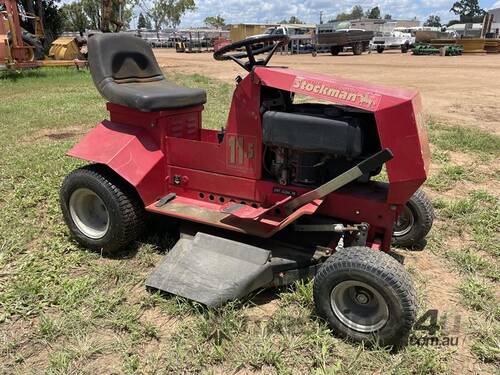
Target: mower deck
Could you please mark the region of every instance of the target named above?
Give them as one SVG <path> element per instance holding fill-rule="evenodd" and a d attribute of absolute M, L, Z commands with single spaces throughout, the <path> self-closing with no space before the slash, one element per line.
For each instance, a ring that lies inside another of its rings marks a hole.
<path fill-rule="evenodd" d="M 244 241 L 226 238 L 228 234 L 217 233 L 218 235 L 197 232 L 194 237 L 188 234 L 183 234 L 180 239 L 165 257 L 161 264 L 155 268 L 146 281 L 146 287 L 181 296 L 212 307 L 221 306 L 224 302 L 234 299 L 242 298 L 258 288 L 272 285 L 276 286 L 287 285 L 297 280 L 312 277 L 316 273 L 321 255 L 320 252 L 306 251 L 291 251 L 288 247 L 283 250 L 277 243 L 267 242 L 249 244 Z"/>

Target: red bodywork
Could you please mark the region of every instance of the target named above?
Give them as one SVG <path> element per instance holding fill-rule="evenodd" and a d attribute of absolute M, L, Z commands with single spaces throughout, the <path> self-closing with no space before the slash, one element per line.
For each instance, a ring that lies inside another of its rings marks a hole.
<path fill-rule="evenodd" d="M 98 163 L 106 164 L 136 188 L 148 211 L 177 217 L 263 237 L 269 237 L 302 215 L 321 214 L 346 222 L 357 223 L 366 222 L 370 224 L 368 243 L 386 250 L 390 248 L 393 226 L 398 211 L 426 179 L 430 157 L 426 132 L 421 117 L 421 99 L 417 92 L 379 86 L 320 75 L 284 68 L 257 67 L 235 88 L 227 124 L 223 142 L 218 142 L 218 131 L 201 128 L 203 106 L 147 113 L 108 103 L 110 121 L 104 121 L 83 138 L 68 154 L 75 157 Z M 262 179 L 263 151 L 260 107 L 262 86 L 268 86 L 305 95 L 336 104 L 358 108 L 374 114 L 381 146 L 392 151 L 394 158 L 386 164 L 389 183 L 352 184 L 329 195 L 324 199 L 315 201 L 300 208 L 289 216 L 271 210 L 256 221 L 220 212 L 230 202 L 243 202 L 253 208 L 267 208 L 287 198 L 287 194 L 297 196 L 311 189 L 294 186 L 281 186 L 275 181 Z M 156 202 L 169 193 L 176 193 L 176 199 L 159 207 Z"/>

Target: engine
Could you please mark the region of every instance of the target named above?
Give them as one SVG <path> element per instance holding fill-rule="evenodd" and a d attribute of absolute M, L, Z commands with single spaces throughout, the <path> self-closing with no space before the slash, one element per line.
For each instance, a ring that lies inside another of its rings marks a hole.
<path fill-rule="evenodd" d="M 373 116 L 369 113 L 354 109 L 322 104 L 291 104 L 286 111 L 272 110 L 265 111 L 262 116 L 263 142 L 265 147 L 264 162 L 264 168 L 268 175 L 275 179 L 282 185 L 317 186 L 339 175 L 374 153 L 380 150 L 380 145 Z M 365 181 L 369 180 L 370 174 L 360 178 Z M 377 171 L 371 175 L 381 172 Z"/>

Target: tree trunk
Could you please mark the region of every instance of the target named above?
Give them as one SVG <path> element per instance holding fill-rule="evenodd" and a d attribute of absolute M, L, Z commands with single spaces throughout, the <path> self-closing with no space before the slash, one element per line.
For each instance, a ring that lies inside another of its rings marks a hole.
<path fill-rule="evenodd" d="M 101 28 L 100 28 L 102 32 L 110 32 L 110 25 L 112 9 L 112 0 L 102 0 L 101 3 L 102 14 L 101 23 Z"/>
<path fill-rule="evenodd" d="M 29 13 L 33 14 L 37 15 L 36 14 L 34 6 L 34 0 L 27 0 L 26 3 L 27 9 L 25 10 Z M 29 30 L 30 32 L 35 33 L 36 31 L 36 20 L 34 19 L 32 19 L 30 23 L 32 27 L 32 30 Z"/>

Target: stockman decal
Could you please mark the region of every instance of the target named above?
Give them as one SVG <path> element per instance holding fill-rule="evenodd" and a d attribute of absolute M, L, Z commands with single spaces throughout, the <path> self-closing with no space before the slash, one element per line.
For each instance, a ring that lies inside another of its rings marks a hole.
<path fill-rule="evenodd" d="M 348 105 L 353 103 L 360 107 L 375 111 L 380 103 L 380 95 L 358 91 L 348 87 L 336 87 L 330 84 L 320 81 L 313 81 L 297 77 L 296 77 L 293 82 L 292 86 L 297 92 L 314 93 L 326 98 L 332 98 Z"/>

